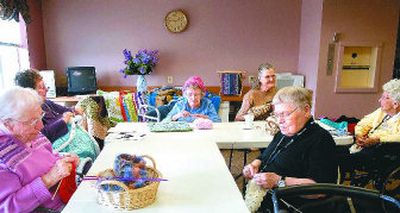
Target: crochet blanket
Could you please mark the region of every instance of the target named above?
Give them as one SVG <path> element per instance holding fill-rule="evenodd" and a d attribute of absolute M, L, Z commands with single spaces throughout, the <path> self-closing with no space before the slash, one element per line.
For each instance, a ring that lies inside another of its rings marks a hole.
<path fill-rule="evenodd" d="M 160 123 L 148 123 L 148 126 L 151 132 L 181 132 L 192 131 L 192 129 L 188 123 L 186 122 L 162 122 Z"/>

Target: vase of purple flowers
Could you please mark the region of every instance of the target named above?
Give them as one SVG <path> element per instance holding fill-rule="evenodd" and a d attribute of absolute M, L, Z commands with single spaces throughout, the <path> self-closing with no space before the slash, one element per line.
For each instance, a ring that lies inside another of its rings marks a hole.
<path fill-rule="evenodd" d="M 144 75 L 148 75 L 155 70 L 154 69 L 159 60 L 158 50 L 152 50 L 142 49 L 137 52 L 133 58 L 130 50 L 124 49 L 123 51 L 125 68 L 121 69 L 120 71 L 124 76 L 125 79 L 129 75 L 138 75 L 137 80 L 137 91 L 147 91 L 147 83 Z"/>

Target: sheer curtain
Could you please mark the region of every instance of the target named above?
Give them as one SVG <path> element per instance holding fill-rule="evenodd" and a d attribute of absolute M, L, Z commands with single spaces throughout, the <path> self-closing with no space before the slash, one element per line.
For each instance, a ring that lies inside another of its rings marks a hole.
<path fill-rule="evenodd" d="M 30 67 L 29 60 L 29 56 L 27 48 L 24 44 L 26 44 L 26 38 L 21 36 L 26 34 L 21 32 L 21 30 L 25 30 L 25 25 L 21 22 L 17 22 L 14 20 L 0 20 L 0 89 L 8 88 L 14 85 L 13 79 L 16 73 L 17 72 L 24 69 L 28 69 Z M 23 25 L 23 27 L 20 26 Z"/>

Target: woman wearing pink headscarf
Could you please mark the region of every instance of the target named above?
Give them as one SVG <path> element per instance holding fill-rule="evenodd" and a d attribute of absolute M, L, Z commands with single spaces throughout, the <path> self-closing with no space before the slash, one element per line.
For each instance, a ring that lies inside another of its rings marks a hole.
<path fill-rule="evenodd" d="M 183 87 L 183 98 L 177 101 L 177 102 L 169 113 L 163 121 L 181 121 L 192 122 L 198 118 L 202 118 L 209 119 L 214 122 L 222 122 L 215 109 L 215 108 L 210 100 L 204 97 L 206 90 L 204 83 L 199 76 L 191 76 L 185 83 Z"/>

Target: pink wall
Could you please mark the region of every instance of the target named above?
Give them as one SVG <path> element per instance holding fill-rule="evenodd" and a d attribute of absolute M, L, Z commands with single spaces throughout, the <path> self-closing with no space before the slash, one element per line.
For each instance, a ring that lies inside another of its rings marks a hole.
<path fill-rule="evenodd" d="M 317 77 L 318 63 L 320 47 L 320 41 L 322 18 L 322 14 L 323 0 L 309 0 L 307 1 L 303 1 L 302 6 L 301 18 L 300 41 L 299 56 L 298 73 L 305 76 L 305 86 L 310 89 L 316 92 L 317 82 Z M 313 108 L 314 110 L 316 97 L 314 94 Z"/>
<path fill-rule="evenodd" d="M 31 67 L 40 70 L 47 69 L 46 60 L 45 48 L 45 44 L 43 34 L 43 28 L 42 11 L 41 9 L 42 5 L 40 0 L 32 0 L 28 2 L 30 11 L 30 15 L 32 20 L 30 24 L 28 24 L 26 29 L 27 33 L 28 46 L 30 63 Z"/>
<path fill-rule="evenodd" d="M 201 75 L 209 86 L 218 86 L 216 70 L 231 69 L 247 70 L 251 75 L 256 75 L 256 69 L 261 62 L 271 62 L 281 71 L 297 72 L 306 76 L 306 87 L 313 89 L 315 98 L 314 111 L 316 116 L 323 115 L 334 117 L 344 114 L 350 116 L 361 117 L 378 107 L 377 100 L 381 93 L 362 93 L 345 94 L 334 93 L 335 72 L 331 75 L 326 75 L 326 66 L 328 46 L 334 32 L 342 33 L 342 41 L 377 41 L 383 43 L 383 47 L 379 83 L 379 88 L 391 78 L 396 40 L 400 4 L 400 0 L 309 0 L 305 1 L 295 0 L 254 0 L 250 1 L 232 0 L 205 0 L 201 1 L 175 0 L 166 1 L 162 0 L 126 0 L 114 1 L 98 0 L 94 2 L 89 0 L 72 1 L 64 0 L 47 0 L 42 2 L 44 37 L 43 45 L 38 35 L 39 63 L 41 53 L 46 52 L 47 69 L 56 69 L 57 86 L 65 85 L 64 67 L 76 65 L 94 65 L 97 69 L 99 86 L 133 86 L 137 77 L 122 78 L 118 71 L 123 65 L 122 49 L 127 48 L 134 52 L 142 48 L 158 49 L 160 53 L 160 61 L 155 70 L 148 79 L 149 85 L 165 85 L 167 76 L 174 76 L 174 85 L 181 85 L 188 76 L 195 74 Z M 163 19 L 167 12 L 178 8 L 184 9 L 188 14 L 190 23 L 187 31 L 177 34 L 170 33 L 163 27 Z M 40 50 L 45 43 L 46 51 Z"/>
<path fill-rule="evenodd" d="M 346 0 L 325 0 L 323 8 L 322 28 L 320 46 L 318 76 L 316 91 L 316 102 L 315 113 L 317 116 L 324 115 L 332 117 L 336 117 L 343 114 L 350 116 L 360 117 L 371 112 L 379 106 L 377 101 L 381 92 L 382 85 L 392 78 L 398 21 L 399 15 L 400 4 L 398 0 L 354 0 L 350 1 Z M 328 44 L 331 42 L 334 31 L 341 33 L 341 42 L 379 42 L 383 43 L 379 81 L 378 87 L 380 88 L 379 93 L 352 93 L 346 94 L 334 92 L 335 80 L 336 72 L 329 76 L 326 73 L 326 64 L 328 52 Z"/>
<path fill-rule="evenodd" d="M 155 70 L 148 79 L 149 85 L 164 85 L 168 76 L 174 76 L 174 84 L 181 85 L 190 76 L 194 74 L 201 75 L 209 86 L 218 86 L 217 70 L 232 69 L 246 70 L 254 76 L 259 63 L 271 62 L 281 71 L 297 71 L 298 61 L 301 5 L 301 0 L 254 0 L 250 1 L 234 0 L 205 0 L 201 1 L 175 0 L 123 0 L 115 1 L 99 0 L 95 1 L 89 0 L 72 1 L 66 0 L 48 0 L 43 2 L 43 20 L 46 49 L 47 68 L 56 70 L 57 85 L 66 85 L 63 71 L 65 67 L 75 65 L 95 65 L 98 73 L 98 81 L 100 86 L 134 86 L 136 76 L 125 79 L 117 72 L 123 65 L 122 49 L 127 48 L 135 52 L 141 48 L 158 49 L 160 53 L 160 61 Z M 181 8 L 187 12 L 190 23 L 188 28 L 185 32 L 177 34 L 169 33 L 163 25 L 163 19 L 169 10 Z"/>

